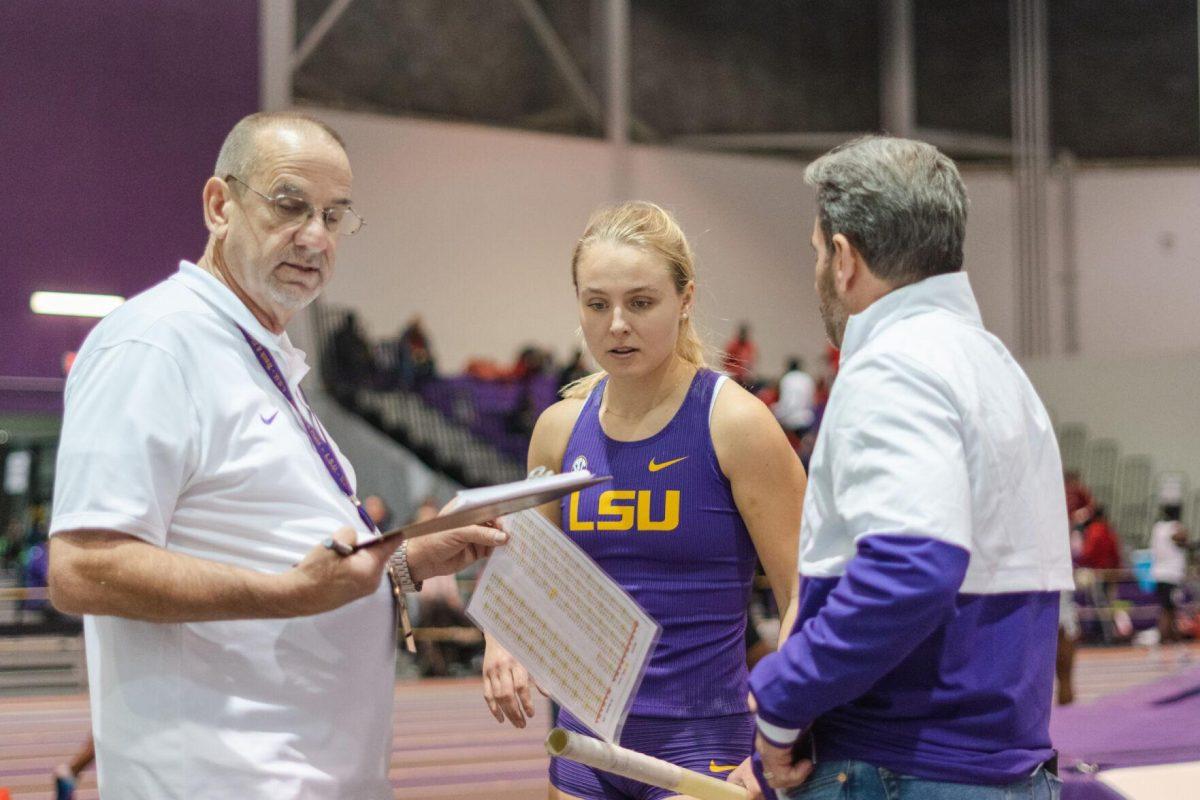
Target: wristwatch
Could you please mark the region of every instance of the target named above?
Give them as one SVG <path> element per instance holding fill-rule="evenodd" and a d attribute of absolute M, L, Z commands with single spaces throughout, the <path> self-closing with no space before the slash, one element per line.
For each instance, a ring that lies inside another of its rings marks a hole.
<path fill-rule="evenodd" d="M 408 561 L 408 541 L 403 541 L 392 556 L 389 562 L 400 590 L 405 593 L 420 593 L 423 582 L 413 582 Z"/>

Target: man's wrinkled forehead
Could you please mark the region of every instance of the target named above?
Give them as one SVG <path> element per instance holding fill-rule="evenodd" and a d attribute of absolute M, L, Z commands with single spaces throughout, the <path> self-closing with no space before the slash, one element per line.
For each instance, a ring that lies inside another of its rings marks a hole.
<path fill-rule="evenodd" d="M 259 131 L 256 147 L 258 158 L 255 172 L 261 177 L 271 180 L 283 176 L 297 189 L 298 179 L 318 180 L 332 184 L 329 188 L 348 196 L 353 176 L 348 157 L 344 149 L 318 127 L 307 125 L 279 125 Z"/>

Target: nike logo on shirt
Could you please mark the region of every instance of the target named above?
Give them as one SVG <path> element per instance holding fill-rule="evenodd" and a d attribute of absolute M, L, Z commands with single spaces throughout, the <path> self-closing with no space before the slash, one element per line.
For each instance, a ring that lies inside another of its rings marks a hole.
<path fill-rule="evenodd" d="M 733 771 L 739 765 L 718 765 L 714 760 L 710 760 L 709 771 L 713 773 L 719 774 Z"/>
<path fill-rule="evenodd" d="M 649 465 L 649 471 L 653 473 L 671 466 L 685 460 L 687 456 L 682 457 L 661 463 L 656 463 L 653 457 Z"/>
<path fill-rule="evenodd" d="M 260 418 L 263 423 L 268 425 L 272 424 L 279 412 L 276 411 L 268 417 L 264 416 L 260 413 Z"/>

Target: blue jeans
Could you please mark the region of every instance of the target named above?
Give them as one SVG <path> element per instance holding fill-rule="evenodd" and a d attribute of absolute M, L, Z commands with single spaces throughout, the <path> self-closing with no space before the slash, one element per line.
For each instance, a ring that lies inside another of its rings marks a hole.
<path fill-rule="evenodd" d="M 1003 786 L 948 783 L 903 775 L 859 761 L 832 761 L 819 763 L 810 777 L 801 787 L 776 792 L 781 800 L 1060 800 L 1061 784 L 1058 778 L 1041 768 L 1031 777 Z"/>

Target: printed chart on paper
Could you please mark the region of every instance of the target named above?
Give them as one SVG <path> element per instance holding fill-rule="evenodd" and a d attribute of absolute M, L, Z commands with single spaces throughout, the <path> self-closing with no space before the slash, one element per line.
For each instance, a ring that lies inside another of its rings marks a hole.
<path fill-rule="evenodd" d="M 513 655 L 545 691 L 604 740 L 616 741 L 661 627 L 582 550 L 535 509 L 504 516 L 503 527 L 510 532 L 510 542 L 493 553 L 467 609 L 469 616 Z"/>

